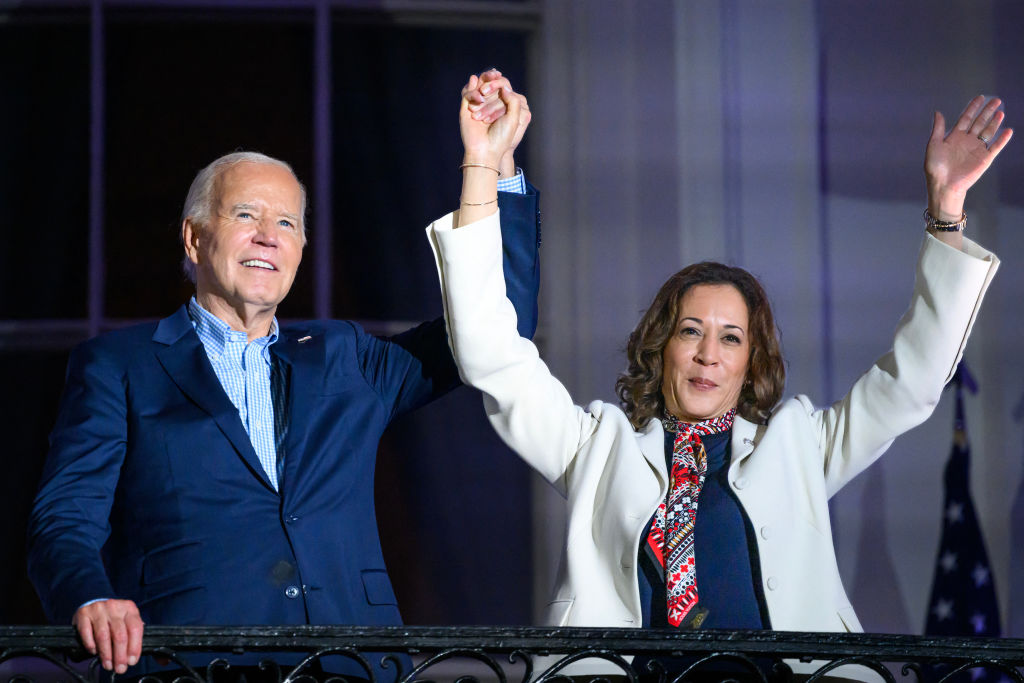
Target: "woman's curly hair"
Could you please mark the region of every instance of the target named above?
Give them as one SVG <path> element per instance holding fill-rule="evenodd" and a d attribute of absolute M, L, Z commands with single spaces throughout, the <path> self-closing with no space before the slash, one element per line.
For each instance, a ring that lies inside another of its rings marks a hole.
<path fill-rule="evenodd" d="M 676 327 L 679 304 L 688 290 L 695 285 L 730 285 L 736 288 L 744 298 L 749 314 L 750 355 L 747 376 L 739 396 L 737 413 L 752 422 L 763 422 L 782 396 L 785 382 L 785 371 L 776 325 L 766 293 L 756 278 L 744 269 L 715 262 L 701 262 L 689 266 L 670 277 L 659 290 L 652 303 L 630 335 L 627 344 L 628 368 L 617 380 L 616 389 L 623 408 L 635 429 L 643 428 L 650 419 L 662 416 L 665 401 L 662 394 L 663 352 Z"/>

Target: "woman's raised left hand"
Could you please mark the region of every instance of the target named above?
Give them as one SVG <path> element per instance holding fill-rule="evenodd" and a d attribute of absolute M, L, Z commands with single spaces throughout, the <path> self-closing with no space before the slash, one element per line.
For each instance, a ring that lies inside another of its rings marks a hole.
<path fill-rule="evenodd" d="M 984 96 L 979 95 L 970 101 L 950 132 L 946 134 L 944 117 L 937 110 L 934 114 L 933 126 L 926 150 L 924 167 L 929 195 L 929 211 L 934 218 L 944 221 L 957 221 L 961 217 L 966 193 L 985 172 L 1012 136 L 1012 129 L 999 130 L 1005 115 L 999 108 L 1002 103 L 999 98 L 993 98 L 986 103 Z"/>

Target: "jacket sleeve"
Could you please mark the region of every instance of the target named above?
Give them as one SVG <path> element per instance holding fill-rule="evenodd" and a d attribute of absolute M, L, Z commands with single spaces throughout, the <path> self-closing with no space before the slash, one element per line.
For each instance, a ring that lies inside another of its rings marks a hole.
<path fill-rule="evenodd" d="M 503 270 L 506 286 L 506 294 L 516 309 L 518 330 L 521 336 L 532 339 L 538 325 L 538 296 L 540 281 L 539 249 L 541 240 L 541 223 L 539 207 L 539 192 L 531 185 L 527 184 L 526 194 L 500 192 L 498 196 L 503 258 Z"/>
<path fill-rule="evenodd" d="M 594 417 L 573 403 L 565 387 L 553 376 L 540 358 L 536 346 L 517 332 L 516 311 L 506 294 L 506 285 L 500 265 L 502 250 L 502 237 L 496 214 L 456 230 L 452 229 L 453 215 L 449 215 L 428 226 L 427 233 L 434 251 L 440 278 L 450 345 L 463 381 L 483 392 L 485 408 L 492 425 L 506 443 L 565 494 L 565 477 L 581 445 L 590 437 L 596 425 Z"/>
<path fill-rule="evenodd" d="M 365 378 L 378 392 L 394 416 L 416 408 L 442 395 L 459 384 L 459 376 L 448 346 L 444 320 L 438 319 L 420 325 L 404 333 L 385 339 L 371 337 L 358 328 L 360 360 Z M 527 194 L 500 192 L 499 199 L 502 269 L 508 285 L 508 296 L 514 305 L 519 333 L 531 339 L 537 327 L 538 314 L 540 221 L 538 206 L 539 194 L 532 185 L 527 185 Z"/>
<path fill-rule="evenodd" d="M 56 623 L 68 623 L 77 608 L 90 599 L 116 597 L 103 563 L 101 551 L 110 533 L 109 518 L 121 467 L 125 457 L 127 432 L 127 402 L 122 370 L 97 339 L 78 347 L 72 352 L 57 421 L 50 438 L 50 448 L 28 526 L 28 571 L 49 619 Z"/>
<path fill-rule="evenodd" d="M 818 431 L 828 492 L 830 497 L 884 452 L 896 437 L 925 421 L 939 402 L 944 387 L 952 377 L 961 358 L 983 297 L 999 265 L 995 255 L 965 238 L 963 252 L 951 247 L 927 234 L 918 259 L 913 296 L 909 307 L 898 324 L 892 348 L 858 379 L 846 395 L 827 409 L 813 410 L 806 398 L 801 397 Z"/>

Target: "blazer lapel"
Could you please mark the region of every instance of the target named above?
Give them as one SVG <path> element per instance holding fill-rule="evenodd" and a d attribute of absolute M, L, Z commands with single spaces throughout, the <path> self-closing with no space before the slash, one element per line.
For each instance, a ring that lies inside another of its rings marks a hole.
<path fill-rule="evenodd" d="M 325 361 L 325 338 L 321 331 L 313 332 L 300 328 L 282 331 L 278 342 L 270 347 L 275 360 L 285 366 L 288 379 L 287 398 L 285 403 L 287 432 L 284 442 L 284 483 L 285 487 L 290 475 L 294 476 L 303 453 L 311 417 L 316 411 L 316 400 L 324 383 Z"/>
<path fill-rule="evenodd" d="M 752 423 L 737 415 L 734 420 L 730 445 L 731 449 L 730 470 L 740 466 L 742 462 L 752 453 L 764 432 L 765 426 Z"/>
<path fill-rule="evenodd" d="M 274 490 L 268 479 L 264 470 L 258 459 L 236 409 L 226 394 L 211 366 L 205 350 L 188 317 L 187 310 L 184 306 L 173 315 L 160 321 L 152 340 L 166 346 L 156 352 L 158 360 L 174 382 L 185 395 L 204 411 L 209 414 L 249 468 L 270 490 Z"/>
<path fill-rule="evenodd" d="M 665 458 L 664 432 L 660 420 L 652 419 L 644 429 L 637 433 L 638 443 L 646 459 L 663 484 L 667 486 L 668 476 Z M 731 449 L 730 471 L 735 468 L 752 453 L 765 430 L 765 426 L 752 423 L 737 415 L 734 420 L 730 445 Z"/>
<path fill-rule="evenodd" d="M 638 445 L 645 458 L 657 476 L 662 489 L 666 492 L 668 484 L 668 474 L 665 455 L 664 430 L 660 420 L 656 418 L 650 420 L 646 426 L 637 433 Z"/>

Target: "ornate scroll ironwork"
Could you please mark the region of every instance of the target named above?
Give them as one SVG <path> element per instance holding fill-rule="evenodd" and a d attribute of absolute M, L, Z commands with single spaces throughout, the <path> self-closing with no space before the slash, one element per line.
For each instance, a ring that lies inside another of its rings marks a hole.
<path fill-rule="evenodd" d="M 676 633 L 630 629 L 471 627 L 171 627 L 147 626 L 143 663 L 122 677 L 145 683 L 349 683 L 365 679 L 374 683 L 444 682 L 449 683 L 556 683 L 568 680 L 596 683 L 710 683 L 721 680 L 742 683 L 810 683 L 840 679 L 883 681 L 890 683 L 950 683 L 973 680 L 984 671 L 990 679 L 1024 683 L 1024 640 L 948 638 L 869 634 L 803 633 L 756 631 L 704 631 Z M 110 679 L 82 648 L 71 627 L 32 627 L 0 626 L 0 683 L 96 683 Z"/>

